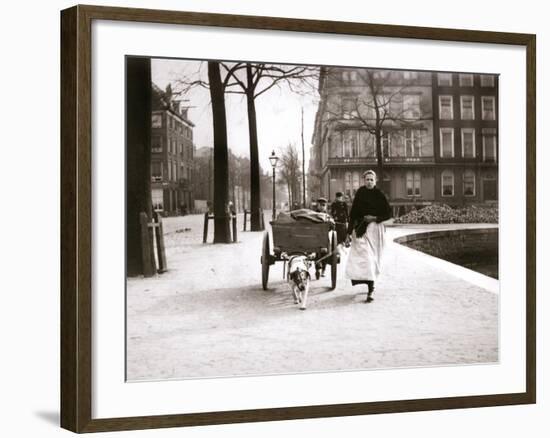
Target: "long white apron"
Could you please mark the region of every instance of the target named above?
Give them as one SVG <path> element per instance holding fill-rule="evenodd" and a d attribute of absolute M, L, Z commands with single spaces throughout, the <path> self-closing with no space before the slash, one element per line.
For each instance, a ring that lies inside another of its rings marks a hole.
<path fill-rule="evenodd" d="M 352 235 L 351 245 L 346 267 L 346 278 L 356 280 L 366 280 L 375 281 L 380 273 L 382 255 L 385 244 L 385 225 L 371 221 L 364 235 L 360 237 L 356 237 L 355 230 Z"/>

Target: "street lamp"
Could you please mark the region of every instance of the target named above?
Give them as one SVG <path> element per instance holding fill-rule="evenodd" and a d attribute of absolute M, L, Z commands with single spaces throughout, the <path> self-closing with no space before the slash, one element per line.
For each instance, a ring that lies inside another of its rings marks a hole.
<path fill-rule="evenodd" d="M 275 154 L 274 150 L 273 150 L 271 155 L 269 158 L 273 171 L 273 198 L 272 203 L 273 201 L 273 208 L 272 219 L 273 221 L 276 219 L 276 215 L 275 184 L 275 170 L 277 163 L 279 159 Z"/>

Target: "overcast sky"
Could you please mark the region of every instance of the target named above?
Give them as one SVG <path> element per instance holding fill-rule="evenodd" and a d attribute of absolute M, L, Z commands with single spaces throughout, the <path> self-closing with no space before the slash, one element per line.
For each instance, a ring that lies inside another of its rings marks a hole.
<path fill-rule="evenodd" d="M 294 143 L 301 154 L 301 109 L 304 109 L 304 141 L 306 153 L 306 169 L 308 161 L 315 115 L 317 109 L 318 95 L 302 96 L 289 90 L 284 84 L 280 88 L 274 87 L 256 99 L 256 107 L 260 163 L 265 171 L 271 168 L 268 158 L 273 148 L 280 157 L 280 150 L 289 143 Z M 245 98 L 241 95 L 226 94 L 226 104 L 228 139 L 229 148 L 237 155 L 249 157 L 249 143 L 247 111 Z M 181 104 L 190 106 L 188 117 L 196 125 L 194 129 L 194 142 L 197 148 L 205 146 L 213 147 L 212 119 L 209 90 L 197 87 L 184 97 L 187 101 Z M 152 81 L 164 90 L 168 83 L 172 83 L 172 88 L 177 90 L 177 81 L 185 77 L 198 77 L 198 71 L 206 81 L 207 69 L 206 63 L 195 61 L 167 59 L 152 59 Z"/>

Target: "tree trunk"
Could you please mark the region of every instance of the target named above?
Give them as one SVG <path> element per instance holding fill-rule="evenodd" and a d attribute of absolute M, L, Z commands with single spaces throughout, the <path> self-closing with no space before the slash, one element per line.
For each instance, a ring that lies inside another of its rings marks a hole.
<path fill-rule="evenodd" d="M 142 247 L 143 243 L 141 238 L 140 213 L 145 211 L 150 222 L 152 217 L 151 182 L 150 164 L 151 160 L 151 70 L 150 58 L 134 58 L 128 57 L 126 67 L 127 76 L 126 85 L 126 106 L 127 112 L 126 135 L 127 142 L 126 147 L 126 252 L 126 270 L 128 276 L 142 275 L 147 271 L 155 270 L 154 266 L 150 267 L 143 266 L 142 253 Z"/>
<path fill-rule="evenodd" d="M 382 145 L 381 130 L 377 130 L 375 137 L 376 139 L 377 168 L 376 173 L 377 171 L 377 185 L 379 189 L 383 191 L 387 195 L 388 193 L 388 189 L 385 184 L 383 172 L 384 172 L 383 155 Z"/>
<path fill-rule="evenodd" d="M 209 85 L 212 105 L 213 123 L 214 151 L 214 197 L 213 201 L 214 207 L 214 243 L 230 243 L 230 224 L 227 211 L 228 199 L 228 158 L 226 117 L 224 93 L 218 62 L 208 61 L 208 69 Z"/>
<path fill-rule="evenodd" d="M 247 90 L 246 95 L 248 116 L 250 155 L 250 170 L 251 214 L 251 231 L 259 231 L 263 230 L 262 223 L 260 219 L 261 198 L 260 181 L 260 171 L 258 147 L 257 126 L 253 81 L 251 64 L 247 64 L 246 68 L 247 76 Z"/>
<path fill-rule="evenodd" d="M 306 189 L 305 168 L 305 155 L 304 132 L 303 110 L 302 106 L 301 113 L 301 132 L 302 154 L 302 208 L 306 208 Z"/>

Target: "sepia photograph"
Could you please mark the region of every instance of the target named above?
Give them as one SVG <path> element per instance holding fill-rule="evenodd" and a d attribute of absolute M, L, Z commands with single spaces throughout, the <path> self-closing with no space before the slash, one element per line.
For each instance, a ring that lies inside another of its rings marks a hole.
<path fill-rule="evenodd" d="M 125 196 L 126 244 L 126 376 L 128 382 L 309 373 L 494 364 L 499 363 L 499 75 L 482 72 L 388 69 L 378 66 L 298 65 L 252 61 L 127 56 L 125 60 L 126 110 Z"/>

